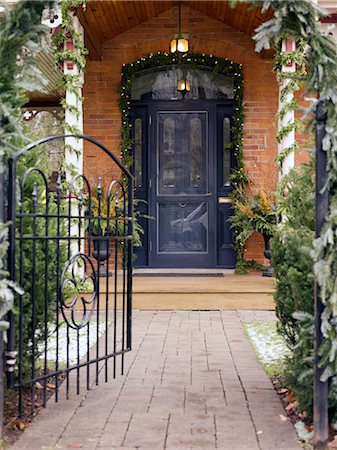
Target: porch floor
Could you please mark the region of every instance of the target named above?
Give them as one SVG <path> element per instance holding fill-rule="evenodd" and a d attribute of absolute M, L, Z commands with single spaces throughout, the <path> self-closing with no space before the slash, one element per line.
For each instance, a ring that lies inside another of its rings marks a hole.
<path fill-rule="evenodd" d="M 68 449 L 75 448 L 104 450 L 122 448 L 137 449 L 246 449 L 287 450 L 300 449 L 293 426 L 286 417 L 279 399 L 270 381 L 258 363 L 255 354 L 242 329 L 243 322 L 275 321 L 274 313 L 266 311 L 135 311 L 133 321 L 134 349 L 126 358 L 126 374 L 104 384 L 102 370 L 100 386 L 96 386 L 93 381 L 91 390 L 87 392 L 84 387 L 80 396 L 72 395 L 69 401 L 62 398 L 58 404 L 51 401 L 17 441 L 12 450 Z M 112 359 L 108 366 L 114 365 Z"/>

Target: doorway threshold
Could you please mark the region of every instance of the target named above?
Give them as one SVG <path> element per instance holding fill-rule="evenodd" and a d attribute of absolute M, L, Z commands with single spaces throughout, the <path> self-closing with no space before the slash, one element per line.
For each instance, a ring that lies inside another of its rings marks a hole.
<path fill-rule="evenodd" d="M 140 268 L 138 269 L 134 269 L 133 275 L 141 277 L 223 277 L 227 274 L 228 275 L 234 274 L 234 269 L 213 269 L 191 268 Z"/>

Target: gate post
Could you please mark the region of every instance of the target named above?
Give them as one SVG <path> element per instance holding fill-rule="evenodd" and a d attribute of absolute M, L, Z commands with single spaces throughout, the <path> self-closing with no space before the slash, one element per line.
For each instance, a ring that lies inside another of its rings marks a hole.
<path fill-rule="evenodd" d="M 0 328 L 0 441 L 3 437 L 3 433 L 4 415 L 3 417 L 4 409 L 4 333 Z M 0 223 L 5 223 L 5 195 L 4 191 L 5 187 L 4 157 L 0 154 Z M 0 143 L 1 147 L 3 144 L 1 141 Z M 1 245 L 1 239 L 0 242 Z"/>
<path fill-rule="evenodd" d="M 321 330 L 321 315 L 324 309 L 320 296 L 320 288 L 315 280 L 314 308 L 315 324 L 314 357 L 314 403 L 313 408 L 314 430 L 314 449 L 325 449 L 328 441 L 328 382 L 322 382 L 320 378 L 325 368 L 318 368 L 320 358 L 318 354 L 318 350 L 324 339 Z M 326 153 L 323 149 L 322 143 L 325 135 L 325 126 L 326 116 L 324 112 L 323 103 L 319 102 L 316 109 L 316 237 L 320 236 L 321 229 L 324 224 L 328 209 L 329 194 L 328 190 L 322 191 L 327 178 L 327 170 L 326 166 L 327 158 Z"/>

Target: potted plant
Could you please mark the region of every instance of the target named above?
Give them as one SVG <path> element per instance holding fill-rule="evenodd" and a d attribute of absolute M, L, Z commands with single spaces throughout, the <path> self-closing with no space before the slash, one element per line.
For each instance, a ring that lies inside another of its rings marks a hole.
<path fill-rule="evenodd" d="M 270 239 L 274 232 L 277 221 L 278 215 L 275 202 L 272 196 L 266 194 L 266 192 L 261 189 L 258 193 L 247 193 L 238 200 L 234 201 L 235 213 L 231 221 L 236 226 L 240 225 L 241 233 L 242 234 L 241 238 L 246 242 L 251 235 L 255 232 L 261 233 L 263 237 L 265 246 L 264 255 L 270 262 L 271 257 L 270 246 Z M 263 276 L 272 276 L 272 270 L 270 266 L 263 272 Z"/>
<path fill-rule="evenodd" d="M 97 271 L 101 277 L 110 276 L 113 275 L 104 268 L 104 263 L 110 256 L 110 236 L 115 231 L 116 225 L 116 209 L 114 200 L 110 202 L 110 206 L 108 209 L 108 203 L 102 191 L 99 195 L 97 190 L 92 193 L 89 202 L 89 196 L 87 196 L 85 201 L 86 205 L 86 220 L 87 224 L 86 227 L 87 231 L 93 238 L 93 248 L 92 256 L 98 261 L 99 267 Z"/>
<path fill-rule="evenodd" d="M 114 233 L 121 236 L 126 234 L 128 230 L 123 228 L 128 226 L 124 218 L 124 211 L 128 212 L 128 200 L 124 202 L 123 198 L 116 195 L 111 196 L 110 205 L 104 192 L 95 189 L 90 197 L 86 195 L 84 200 L 86 208 L 86 231 L 92 236 L 94 250 L 91 255 L 99 262 L 99 275 L 103 277 L 113 275 L 104 268 L 104 263 L 110 256 L 110 245 L 111 237 Z M 138 220 L 139 213 L 136 212 L 133 219 L 133 245 L 136 247 L 141 246 L 141 235 L 144 231 Z M 121 246 L 123 241 L 118 241 Z M 149 218 L 147 215 L 142 217 Z"/>

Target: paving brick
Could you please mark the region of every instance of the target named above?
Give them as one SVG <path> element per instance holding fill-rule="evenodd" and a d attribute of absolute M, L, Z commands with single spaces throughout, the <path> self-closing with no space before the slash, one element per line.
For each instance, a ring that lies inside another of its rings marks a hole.
<path fill-rule="evenodd" d="M 67 449 L 77 444 L 88 450 L 136 449 L 200 449 L 262 450 L 277 449 L 292 450 L 299 449 L 294 429 L 289 421 L 284 422 L 279 418 L 284 411 L 268 377 L 264 373 L 241 329 L 242 320 L 275 320 L 270 314 L 231 311 L 221 312 L 191 312 L 181 311 L 174 313 L 145 311 L 134 315 L 134 326 L 139 344 L 126 359 L 126 374 L 97 386 L 93 384 L 91 390 L 80 396 L 72 396 L 70 401 L 63 400 L 56 404 L 52 403 L 35 418 L 34 422 L 22 435 L 12 450 L 32 450 Z M 163 346 L 165 335 L 167 345 Z"/>

